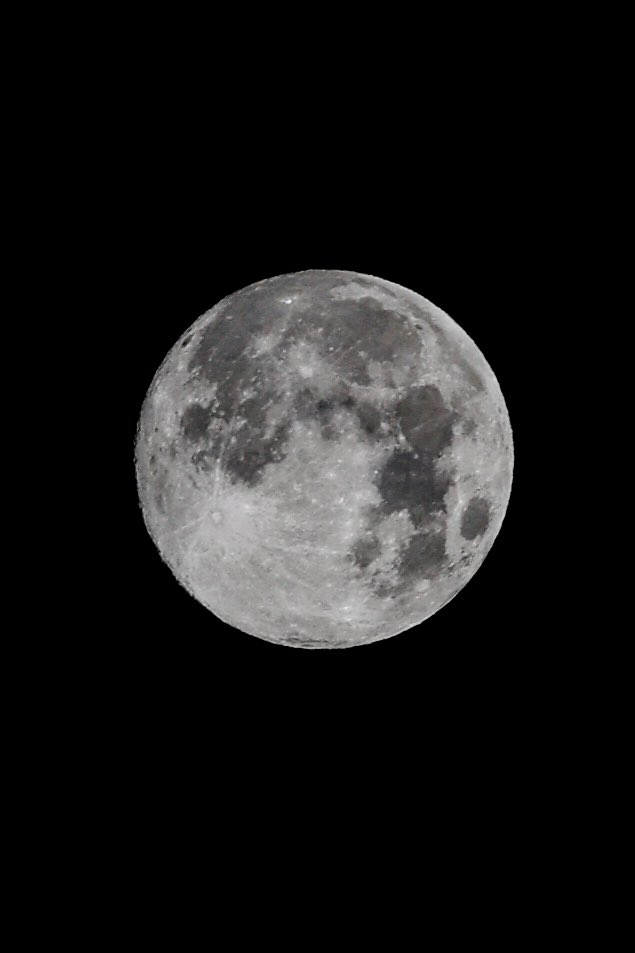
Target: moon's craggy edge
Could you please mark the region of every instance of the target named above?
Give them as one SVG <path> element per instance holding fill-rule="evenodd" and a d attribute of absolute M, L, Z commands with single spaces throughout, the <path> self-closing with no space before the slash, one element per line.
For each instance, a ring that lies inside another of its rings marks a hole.
<path fill-rule="evenodd" d="M 365 506 L 363 524 L 344 555 L 351 569 L 377 602 L 405 603 L 416 594 L 415 621 L 402 609 L 400 619 L 366 638 L 361 631 L 340 641 L 329 634 L 251 632 L 265 639 L 310 647 L 333 647 L 375 641 L 416 624 L 455 596 L 482 561 L 500 527 L 510 490 L 513 453 L 506 408 L 495 378 L 476 346 L 449 318 L 424 299 L 391 283 L 354 273 L 312 271 L 259 282 L 225 299 L 193 325 L 166 359 L 152 383 L 142 417 L 137 450 L 139 488 L 148 528 L 179 579 L 200 599 L 165 543 L 161 520 L 177 521 L 170 475 L 177 459 L 194 486 L 221 473 L 233 485 L 255 492 L 274 468 L 287 460 L 299 424 L 315 449 L 341 444 L 344 433 L 367 446 L 369 456 L 382 462 L 373 470 L 374 498 Z M 464 551 L 448 551 L 447 503 L 457 482 L 452 444 L 476 442 L 485 434 L 501 455 L 504 464 L 492 500 L 476 489 L 461 508 L 460 538 L 471 543 Z M 148 434 L 148 408 L 156 403 L 156 395 L 178 366 L 182 383 L 197 397 L 178 409 L 178 426 L 166 429 L 161 424 Z M 440 586 L 439 597 L 421 604 L 422 586 L 453 576 L 452 588 Z M 447 381 L 435 380 L 432 370 L 425 374 L 426 352 L 435 349 L 436 363 L 447 368 Z M 407 532 L 385 539 L 389 518 L 407 514 Z M 219 617 L 231 620 L 220 604 L 212 607 Z M 243 620 L 231 623 L 249 631 Z"/>

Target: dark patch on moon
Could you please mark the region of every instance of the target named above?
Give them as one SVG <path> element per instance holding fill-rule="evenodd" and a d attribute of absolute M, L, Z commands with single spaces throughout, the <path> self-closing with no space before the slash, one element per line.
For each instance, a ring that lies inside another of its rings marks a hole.
<path fill-rule="evenodd" d="M 322 425 L 329 423 L 335 407 L 335 401 L 331 398 L 322 398 L 316 402 L 314 413 Z"/>
<path fill-rule="evenodd" d="M 461 371 L 465 381 L 474 392 L 479 393 L 485 390 L 485 385 L 481 377 L 472 365 L 460 352 L 455 344 L 449 340 L 444 330 L 441 329 L 431 314 L 427 314 L 427 321 L 434 333 L 440 345 L 447 363 L 454 363 Z"/>
<path fill-rule="evenodd" d="M 212 451 L 206 450 L 202 450 L 194 453 L 191 458 L 191 461 L 197 469 L 207 473 L 213 469 L 216 454 Z"/>
<path fill-rule="evenodd" d="M 266 407 L 279 398 L 266 371 L 267 361 L 284 359 L 284 341 L 280 342 L 271 355 L 260 358 L 252 353 L 254 338 L 288 313 L 288 306 L 281 299 L 292 293 L 295 285 L 300 292 L 304 284 L 283 278 L 246 289 L 232 296 L 204 330 L 197 348 L 188 365 L 190 372 L 204 375 L 207 381 L 217 386 L 214 414 L 225 433 L 210 435 L 202 414 L 187 420 L 188 432 L 193 442 L 207 438 L 206 456 L 197 456 L 196 465 L 204 469 L 208 466 L 207 457 L 222 458 L 222 465 L 231 477 L 252 486 L 260 481 L 264 466 L 283 459 L 291 421 L 285 420 L 270 434 L 266 417 Z M 316 399 L 308 389 L 296 398 L 295 410 L 298 417 L 316 414 Z M 328 414 L 318 410 L 318 419 L 328 420 Z M 236 427 L 235 420 L 244 421 Z"/>
<path fill-rule="evenodd" d="M 364 569 L 372 563 L 381 553 L 381 544 L 377 537 L 369 532 L 355 543 L 352 550 L 352 557 L 353 561 L 360 569 Z"/>
<path fill-rule="evenodd" d="M 239 431 L 234 442 L 228 445 L 226 454 L 223 458 L 223 466 L 233 477 L 251 486 L 256 485 L 262 477 L 264 467 L 269 464 L 279 462 L 284 458 L 287 438 L 289 433 L 289 423 L 285 421 L 278 426 L 271 437 L 265 437 L 263 422 L 258 426 L 250 424 Z"/>
<path fill-rule="evenodd" d="M 156 508 L 162 515 L 166 515 L 166 511 L 165 498 L 168 486 L 168 472 L 166 466 L 157 462 L 155 457 L 155 461 L 152 467 L 154 474 L 154 497 Z"/>
<path fill-rule="evenodd" d="M 246 352 L 255 335 L 264 330 L 281 314 L 281 305 L 271 287 L 252 287 L 233 294 L 224 304 L 219 314 L 214 316 L 203 331 L 198 345 L 188 364 L 189 371 L 200 371 L 211 381 L 224 382 L 230 364 L 239 362 L 242 370 L 249 370 L 249 360 Z"/>
<path fill-rule="evenodd" d="M 328 440 L 337 438 L 337 429 L 332 423 L 332 416 L 339 409 L 349 410 L 355 406 L 354 398 L 348 392 L 346 388 L 340 388 L 337 392 L 324 396 L 319 396 L 309 387 L 304 387 L 294 395 L 294 412 L 298 419 L 316 419 L 320 424 L 323 437 Z"/>
<path fill-rule="evenodd" d="M 338 439 L 335 412 L 347 409 L 356 414 L 362 435 L 367 439 L 383 440 L 381 411 L 369 401 L 355 402 L 349 390 L 351 383 L 369 385 L 368 361 L 399 363 L 422 349 L 420 338 L 406 317 L 368 295 L 349 299 L 333 299 L 329 292 L 351 279 L 343 272 L 288 276 L 242 290 L 228 299 L 203 331 L 187 368 L 217 386 L 214 410 L 195 404 L 185 409 L 181 423 L 185 439 L 202 447 L 191 459 L 198 469 L 209 469 L 214 456 L 222 458 L 222 465 L 233 478 L 252 486 L 260 480 L 264 466 L 283 459 L 292 418 L 317 420 L 323 440 Z M 412 387 L 397 405 L 391 430 L 399 426 L 411 449 L 394 451 L 378 479 L 383 515 L 407 508 L 416 528 L 428 523 L 433 514 L 445 511 L 444 499 L 451 479 L 436 469 L 435 460 L 451 443 L 456 413 L 445 405 L 440 390 L 431 384 Z M 266 371 L 270 361 L 283 362 L 289 346 L 299 339 L 313 342 L 327 362 L 336 369 L 341 379 L 333 394 L 317 394 L 309 384 L 294 394 L 292 412 L 271 436 L 264 409 L 281 396 L 274 392 L 273 376 Z M 277 321 L 283 333 L 271 354 L 261 357 L 252 352 L 254 337 L 270 328 Z M 370 290 L 373 283 L 367 280 L 361 283 Z M 216 418 L 217 427 L 209 427 L 212 417 Z"/>
<path fill-rule="evenodd" d="M 424 531 L 416 534 L 411 538 L 401 558 L 399 569 L 400 578 L 407 583 L 414 578 L 431 578 L 443 568 L 446 557 L 445 536 L 439 532 L 433 533 Z"/>
<path fill-rule="evenodd" d="M 373 437 L 378 437 L 381 423 L 381 416 L 378 409 L 373 405 L 366 402 L 361 402 L 356 409 L 360 425 L 364 433 Z"/>
<path fill-rule="evenodd" d="M 465 380 L 474 391 L 478 393 L 485 390 L 485 385 L 481 377 L 469 362 L 455 351 L 453 355 L 454 360 L 461 370 Z"/>
<path fill-rule="evenodd" d="M 344 379 L 364 386 L 370 384 L 371 380 L 368 371 L 368 360 L 391 362 L 399 360 L 400 356 L 411 355 L 418 345 L 418 337 L 403 316 L 386 308 L 371 296 L 358 299 L 334 300 L 318 313 L 312 308 L 312 322 L 307 328 L 307 334 L 319 347 L 324 358 L 335 365 Z"/>
<path fill-rule="evenodd" d="M 445 406 L 441 393 L 435 385 L 425 385 L 412 388 L 396 407 L 403 433 L 413 448 L 420 453 L 438 456 L 452 441 L 452 430 L 455 417 L 454 413 Z"/>
<path fill-rule="evenodd" d="M 253 487 L 261 479 L 263 467 L 270 463 L 279 462 L 284 456 L 284 450 L 290 427 L 288 420 L 281 423 L 271 434 L 267 427 L 265 403 L 266 392 L 259 391 L 257 396 L 246 399 L 230 413 L 227 393 L 216 401 L 216 412 L 197 404 L 189 405 L 182 417 L 183 436 L 192 444 L 204 445 L 190 457 L 196 468 L 205 472 L 211 470 L 216 459 L 221 459 L 223 467 L 230 476 Z M 214 426 L 209 426 L 214 417 Z M 224 425 L 222 417 L 227 417 Z"/>
<path fill-rule="evenodd" d="M 317 395 L 307 386 L 296 392 L 294 399 L 294 412 L 298 419 L 308 419 L 317 415 L 316 410 L 318 399 Z"/>
<path fill-rule="evenodd" d="M 394 598 L 411 590 L 416 583 L 423 579 L 432 579 L 446 569 L 447 556 L 444 531 L 438 530 L 421 530 L 411 537 L 400 556 L 397 566 L 397 581 L 389 583 L 385 581 L 375 582 L 371 579 L 371 585 L 374 593 L 381 598 Z"/>
<path fill-rule="evenodd" d="M 396 450 L 388 460 L 379 476 L 378 488 L 384 502 L 383 508 L 386 513 L 396 512 L 407 508 L 415 526 L 420 526 L 435 513 L 445 512 L 445 496 L 450 484 L 450 477 L 446 474 L 437 471 L 432 454 L 423 452 L 417 454 L 407 450 Z"/>
<path fill-rule="evenodd" d="M 399 587 L 397 587 L 384 581 L 379 582 L 374 582 L 372 586 L 374 594 L 384 599 L 394 599 L 399 593 Z"/>
<path fill-rule="evenodd" d="M 469 502 L 462 516 L 460 529 L 462 535 L 465 539 L 472 540 L 483 534 L 489 525 L 490 517 L 490 507 L 489 503 L 486 499 L 479 497 L 473 497 Z"/>
<path fill-rule="evenodd" d="M 374 299 L 364 299 L 364 303 L 353 301 L 332 301 L 329 293 L 337 286 L 350 280 L 351 276 L 344 272 L 313 272 L 279 277 L 251 286 L 233 294 L 222 303 L 220 312 L 213 317 L 203 331 L 200 342 L 188 365 L 190 372 L 202 372 L 211 381 L 224 382 L 228 364 L 238 362 L 243 372 L 253 368 L 253 356 L 248 353 L 256 335 L 269 329 L 279 320 L 284 324 L 289 315 L 289 305 L 285 299 L 294 298 L 292 319 L 287 326 L 281 341 L 281 350 L 295 339 L 297 328 L 306 317 L 307 331 L 314 331 L 314 337 L 338 353 L 350 346 L 354 338 L 363 347 L 366 337 L 377 325 L 387 337 L 396 332 L 397 315 L 381 309 L 388 323 L 376 320 L 367 322 L 365 304 Z M 315 335 L 319 326 L 324 328 L 324 335 Z M 324 302 L 322 308 L 316 308 L 316 302 Z M 373 283 L 367 282 L 369 289 Z"/>
<path fill-rule="evenodd" d="M 191 404 L 185 410 L 181 418 L 181 424 L 184 436 L 190 443 L 197 443 L 206 438 L 210 421 L 212 416 L 212 412 L 210 407 L 205 407 L 199 404 Z"/>
<path fill-rule="evenodd" d="M 262 363 L 249 352 L 255 336 L 269 328 L 284 312 L 275 290 L 280 282 L 272 282 L 266 286 L 252 286 L 231 296 L 204 329 L 197 347 L 188 364 L 188 370 L 195 375 L 201 375 L 211 384 L 217 384 L 215 408 L 215 415 L 228 421 L 239 415 L 248 420 L 248 429 L 255 428 L 258 432 L 255 439 L 263 440 L 264 414 L 262 407 L 271 396 L 271 389 L 263 380 Z M 253 400 L 245 400 L 244 392 L 248 387 L 253 393 Z M 242 435 L 237 439 L 240 444 L 244 439 Z"/>
<path fill-rule="evenodd" d="M 314 418 L 319 424 L 323 439 L 330 440 L 339 437 L 333 415 L 340 410 L 355 411 L 365 438 L 380 439 L 381 412 L 368 401 L 356 406 L 349 389 L 351 383 L 369 385 L 368 361 L 398 362 L 419 347 L 419 337 L 404 316 L 377 301 L 370 295 L 357 299 L 333 299 L 329 292 L 351 280 L 347 273 L 334 272 L 285 277 L 248 288 L 230 297 L 205 327 L 188 364 L 189 371 L 217 385 L 214 411 L 196 404 L 187 408 L 182 417 L 182 430 L 188 442 L 201 445 L 206 456 L 196 456 L 196 466 L 205 470 L 214 452 L 223 459 L 223 466 L 233 477 L 253 486 L 261 478 L 263 466 L 282 459 L 290 427 L 290 419 L 280 425 L 273 436 L 269 435 L 264 407 L 279 399 L 267 369 L 270 361 L 283 362 L 289 346 L 299 339 L 313 342 L 326 361 L 338 370 L 341 380 L 332 395 L 318 395 L 307 385 L 294 396 L 293 414 L 300 419 Z M 421 394 L 401 406 L 402 428 L 414 435 L 413 446 L 422 447 L 426 438 L 434 451 L 446 445 L 449 420 L 445 407 L 436 427 L 430 421 L 417 433 L 414 418 L 424 404 L 429 416 L 440 411 L 432 389 L 421 388 Z M 417 466 L 424 502 L 415 503 L 416 485 L 409 501 L 413 508 L 430 506 L 444 488 L 432 475 L 426 454 Z M 262 357 L 253 353 L 253 338 L 278 322 L 282 330 L 280 341 L 270 354 Z M 389 505 L 399 505 L 388 489 Z M 361 284 L 370 290 L 374 283 L 364 279 Z M 242 426 L 233 427 L 234 419 L 246 421 Z M 213 416 L 218 426 L 209 427 Z"/>

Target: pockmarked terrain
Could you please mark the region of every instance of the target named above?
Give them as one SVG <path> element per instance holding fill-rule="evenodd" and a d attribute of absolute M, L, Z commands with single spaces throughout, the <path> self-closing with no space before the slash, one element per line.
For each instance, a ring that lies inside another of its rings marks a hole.
<path fill-rule="evenodd" d="M 309 271 L 263 280 L 231 295 L 193 323 L 168 354 L 152 382 L 142 409 L 136 444 L 137 481 L 145 523 L 164 560 L 188 591 L 222 620 L 261 639 L 308 648 L 347 647 L 390 637 L 423 621 L 449 601 L 478 569 L 500 529 L 510 495 L 513 463 L 512 433 L 504 400 L 492 370 L 472 340 L 450 317 L 421 296 L 391 282 L 347 271 Z"/>

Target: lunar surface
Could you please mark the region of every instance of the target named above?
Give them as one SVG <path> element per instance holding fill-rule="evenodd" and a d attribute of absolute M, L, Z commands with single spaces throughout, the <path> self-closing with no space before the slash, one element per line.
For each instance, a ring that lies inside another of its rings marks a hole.
<path fill-rule="evenodd" d="M 340 648 L 388 638 L 422 622 L 451 600 L 479 568 L 500 529 L 510 494 L 513 462 L 512 434 L 504 400 L 494 374 L 475 344 L 448 315 L 419 295 L 388 281 L 352 272 L 314 270 L 263 280 L 229 296 L 195 321 L 168 354 L 152 382 L 141 411 L 136 447 L 137 482 L 145 523 L 162 556 L 180 583 L 218 618 L 247 633 L 269 641 L 306 648 Z"/>

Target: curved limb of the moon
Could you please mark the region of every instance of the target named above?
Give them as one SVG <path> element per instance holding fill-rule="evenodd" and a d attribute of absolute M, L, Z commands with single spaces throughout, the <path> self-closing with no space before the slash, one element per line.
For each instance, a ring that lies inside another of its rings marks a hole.
<path fill-rule="evenodd" d="M 150 387 L 142 411 L 137 442 L 138 486 L 146 524 L 165 561 L 188 591 L 226 623 L 264 639 L 305 647 L 344 647 L 386 638 L 422 622 L 448 602 L 466 583 L 481 564 L 500 529 L 510 493 L 513 463 L 511 428 L 498 382 L 478 348 L 452 319 L 419 295 L 386 281 L 354 273 L 310 271 L 263 281 L 230 296 L 197 320 L 167 356 Z"/>

